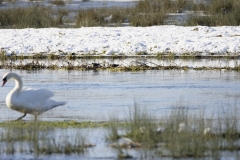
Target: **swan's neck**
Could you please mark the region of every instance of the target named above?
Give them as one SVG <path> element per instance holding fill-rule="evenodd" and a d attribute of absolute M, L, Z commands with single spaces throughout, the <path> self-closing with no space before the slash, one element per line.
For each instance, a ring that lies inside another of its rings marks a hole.
<path fill-rule="evenodd" d="M 15 82 L 15 86 L 13 90 L 13 91 L 18 93 L 22 91 L 23 83 L 21 79 L 21 77 L 16 74 L 15 73 L 12 77 L 12 78 Z"/>

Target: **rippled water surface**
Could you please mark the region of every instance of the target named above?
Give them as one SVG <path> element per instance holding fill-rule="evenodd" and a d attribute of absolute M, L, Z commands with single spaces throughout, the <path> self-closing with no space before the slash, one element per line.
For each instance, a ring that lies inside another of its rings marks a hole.
<path fill-rule="evenodd" d="M 67 120 L 88 121 L 107 121 L 114 117 L 122 120 L 127 117 L 129 111 L 136 101 L 138 107 L 144 108 L 148 112 L 152 113 L 159 119 L 165 116 L 177 107 L 187 108 L 189 112 L 198 113 L 204 109 L 207 117 L 212 119 L 212 115 L 222 115 L 226 110 L 239 109 L 240 85 L 240 76 L 239 72 L 222 70 L 196 71 L 191 69 L 187 71 L 173 70 L 168 70 L 160 71 L 154 70 L 134 72 L 115 72 L 106 70 L 102 71 L 52 70 L 36 70 L 31 71 L 11 70 L 18 73 L 22 78 L 25 86 L 36 88 L 46 88 L 54 91 L 55 95 L 54 99 L 68 101 L 67 105 L 58 107 L 43 114 L 39 118 L 40 120 L 61 121 Z M 0 155 L 0 159 L 67 159 L 117 159 L 120 152 L 125 152 L 137 159 L 152 151 L 145 149 L 126 149 L 120 150 L 109 147 L 110 143 L 106 142 L 106 137 L 107 130 L 103 128 L 88 128 L 80 130 L 81 135 L 85 137 L 87 142 L 95 144 L 96 146 L 88 149 L 85 153 L 80 155 L 76 154 L 66 155 L 62 154 L 42 155 L 28 154 L 16 153 L 12 155 L 6 154 Z M 12 120 L 18 118 L 21 114 L 8 108 L 5 103 L 5 98 L 8 93 L 14 86 L 14 81 L 9 81 L 1 88 L 0 97 L 0 108 L 1 114 L 0 121 Z M 222 152 L 221 157 L 225 159 L 236 157 L 235 153 Z M 55 132 L 60 135 L 65 133 L 71 136 L 72 130 L 60 130 Z M 34 116 L 28 115 L 24 120 L 32 120 Z M 10 70 L 1 69 L 0 74 L 2 75 Z"/>
<path fill-rule="evenodd" d="M 13 1 L 15 2 L 9 1 L 7 1 L 1 2 L 0 8 L 4 8 L 23 7 L 28 7 L 32 5 L 41 5 L 50 6 L 54 8 L 58 8 L 72 10 L 76 10 L 93 8 L 110 7 L 129 7 L 134 6 L 137 0 L 135 1 L 127 1 L 105 0 L 88 0 L 90 1 L 75 0 L 63 1 L 64 3 L 64 5 L 54 5 L 53 1 L 49 0 L 39 0 L 35 1 L 17 0 Z"/>
<path fill-rule="evenodd" d="M 17 73 L 22 77 L 24 85 L 34 88 L 47 88 L 55 92 L 55 100 L 67 101 L 67 105 L 58 107 L 43 114 L 38 118 L 42 120 L 71 120 L 84 121 L 88 120 L 93 121 L 103 121 L 108 120 L 113 117 L 118 117 L 120 120 L 126 118 L 128 112 L 135 102 L 141 107 L 145 108 L 148 111 L 154 113 L 159 120 L 165 113 L 169 113 L 173 108 L 178 107 L 188 108 L 189 111 L 194 111 L 205 110 L 206 115 L 218 114 L 222 112 L 227 108 L 238 107 L 240 94 L 239 91 L 240 88 L 239 79 L 240 81 L 239 72 L 214 70 L 208 71 L 200 71 L 190 70 L 186 71 L 170 70 L 160 71 L 154 70 L 134 72 L 114 72 L 106 70 L 104 71 L 49 70 L 29 71 L 11 70 Z M 21 114 L 8 108 L 5 103 L 5 98 L 8 93 L 14 86 L 14 81 L 9 81 L 5 86 L 1 88 L 0 105 L 1 114 L 0 119 L 2 121 L 14 119 L 18 118 Z M 2 75 L 10 70 L 1 69 L 0 74 Z M 24 119 L 31 119 L 34 117 L 29 115 Z"/>

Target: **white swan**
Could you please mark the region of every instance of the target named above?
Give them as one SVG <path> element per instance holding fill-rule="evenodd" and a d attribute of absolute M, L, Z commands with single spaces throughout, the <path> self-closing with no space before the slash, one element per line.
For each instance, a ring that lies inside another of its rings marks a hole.
<path fill-rule="evenodd" d="M 54 93 L 46 89 L 41 89 L 23 88 L 23 83 L 21 78 L 18 74 L 14 73 L 6 73 L 3 77 L 3 81 L 2 88 L 8 80 L 13 79 L 15 82 L 15 87 L 9 93 L 6 98 L 6 103 L 8 107 L 14 110 L 24 113 L 25 114 L 16 120 L 20 120 L 28 114 L 32 114 L 35 116 L 35 120 L 36 120 L 38 115 L 42 113 L 55 107 L 57 107 L 66 104 L 66 102 L 57 102 L 53 100 L 49 99 L 54 96 Z"/>

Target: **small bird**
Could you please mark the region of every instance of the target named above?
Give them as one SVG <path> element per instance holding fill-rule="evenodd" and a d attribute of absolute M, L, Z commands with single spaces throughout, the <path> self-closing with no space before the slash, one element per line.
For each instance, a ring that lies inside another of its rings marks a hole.
<path fill-rule="evenodd" d="M 104 18 L 104 21 L 107 22 L 111 22 L 112 18 L 112 14 L 109 16 Z"/>
<path fill-rule="evenodd" d="M 120 65 L 118 64 L 110 64 L 110 67 L 118 67 Z"/>
<path fill-rule="evenodd" d="M 185 123 L 181 123 L 180 122 L 178 132 L 181 133 L 179 132 L 186 131 L 187 128 Z"/>
<path fill-rule="evenodd" d="M 98 68 L 102 66 L 98 63 L 92 63 L 92 67 Z"/>
<path fill-rule="evenodd" d="M 17 120 L 21 120 L 23 118 L 28 114 L 30 114 L 34 115 L 36 121 L 38 115 L 53 108 L 66 104 L 66 102 L 58 102 L 51 99 L 50 98 L 54 96 L 53 92 L 46 89 L 39 89 L 27 88 L 23 87 L 23 83 L 21 78 L 18 74 L 9 72 L 10 73 L 6 73 L 3 77 L 3 82 L 2 87 L 4 86 L 7 81 L 11 79 L 15 81 L 15 86 L 9 93 L 6 98 L 6 105 L 11 109 L 24 113 L 25 114 L 17 119 Z"/>

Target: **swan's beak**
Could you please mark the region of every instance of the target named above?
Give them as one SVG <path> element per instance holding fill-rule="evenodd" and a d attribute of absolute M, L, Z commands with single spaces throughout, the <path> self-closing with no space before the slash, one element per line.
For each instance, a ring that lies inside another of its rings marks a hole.
<path fill-rule="evenodd" d="M 5 78 L 3 79 L 2 88 L 4 86 L 7 81 L 7 79 Z"/>

